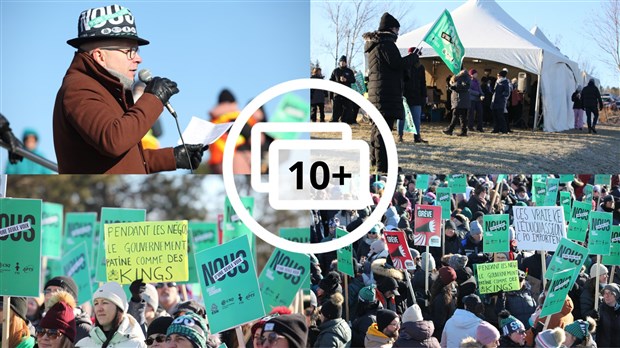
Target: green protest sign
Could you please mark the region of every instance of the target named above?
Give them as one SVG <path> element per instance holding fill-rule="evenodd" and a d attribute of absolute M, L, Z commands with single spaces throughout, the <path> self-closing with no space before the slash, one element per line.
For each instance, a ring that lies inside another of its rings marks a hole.
<path fill-rule="evenodd" d="M 141 279 L 145 282 L 185 282 L 189 279 L 187 262 L 188 238 L 188 220 L 178 221 L 159 221 L 104 224 L 103 234 L 104 238 L 106 262 L 106 272 L 108 281 L 113 281 L 123 284 L 129 284 L 137 279 Z"/>
<path fill-rule="evenodd" d="M 237 215 L 228 198 L 226 196 L 225 203 L 223 227 L 224 237 L 223 242 L 229 241 L 243 235 L 249 235 L 251 248 L 253 251 L 255 244 L 255 236 Z M 241 202 L 251 216 L 253 216 L 254 204 L 254 197 L 240 197 Z"/>
<path fill-rule="evenodd" d="M 510 252 L 510 231 L 509 214 L 494 214 L 492 215 L 483 215 L 483 229 L 484 233 L 483 240 L 483 250 L 486 252 Z"/>
<path fill-rule="evenodd" d="M 226 243 L 196 253 L 195 258 L 205 305 L 212 333 L 217 333 L 264 316 L 265 313 L 252 255 L 249 244 L 249 240 L 247 234 Z"/>
<path fill-rule="evenodd" d="M 57 203 L 43 202 L 42 207 L 42 220 L 41 224 L 42 236 L 42 249 L 41 254 L 49 258 L 58 259 L 62 256 L 61 243 L 62 239 L 63 219 L 63 205 Z"/>
<path fill-rule="evenodd" d="M 89 253 L 86 240 L 82 242 L 67 252 L 65 252 L 61 260 L 61 267 L 64 275 L 71 277 L 75 282 L 78 288 L 78 304 L 89 302 L 93 293 L 90 270 Z"/>
<path fill-rule="evenodd" d="M 562 207 L 565 221 L 570 221 L 571 215 L 571 193 L 567 191 L 561 191 L 560 194 L 560 204 Z"/>
<path fill-rule="evenodd" d="M 54 277 L 64 274 L 61 265 L 61 260 L 60 258 L 58 259 L 48 259 L 47 262 L 46 268 L 44 272 L 44 281 L 46 282 L 53 278 Z"/>
<path fill-rule="evenodd" d="M 441 219 L 445 220 L 450 219 L 451 215 L 451 189 L 448 187 L 438 187 L 436 190 L 436 198 L 437 196 L 436 204 L 442 207 Z"/>
<path fill-rule="evenodd" d="M 581 267 L 585 262 L 588 255 L 588 249 L 580 245 L 565 238 L 563 238 L 557 248 L 549 264 L 545 275 L 545 279 L 552 279 L 554 274 L 565 269 L 575 268 L 577 272 L 573 274 L 573 278 L 571 283 L 574 283 Z"/>
<path fill-rule="evenodd" d="M 292 93 L 286 93 L 281 98 L 281 99 L 277 105 L 276 110 L 271 116 L 269 120 L 271 122 L 285 122 L 289 123 L 306 122 L 310 121 L 310 105 L 308 101 Z M 299 138 L 301 133 L 297 132 L 284 132 L 268 131 L 266 133 L 276 139 L 290 140 Z"/>
<path fill-rule="evenodd" d="M 610 251 L 609 255 L 603 256 L 602 259 L 602 263 L 608 265 L 620 265 L 620 226 L 612 226 L 611 238 Z"/>
<path fill-rule="evenodd" d="M 560 180 L 556 178 L 547 178 L 546 184 L 546 188 L 544 204 L 546 206 L 555 206 L 556 204 L 558 195 Z"/>
<path fill-rule="evenodd" d="M 416 178 L 416 189 L 424 190 L 428 189 L 429 185 L 430 177 L 428 174 L 418 174 Z"/>
<path fill-rule="evenodd" d="M 555 273 L 550 281 L 549 290 L 539 316 L 541 318 L 560 312 L 564 305 L 568 291 L 572 288 L 573 284 L 572 277 L 575 272 L 575 268 L 570 268 Z"/>
<path fill-rule="evenodd" d="M 86 242 L 88 245 L 92 245 L 95 231 L 95 225 L 97 221 L 97 214 L 89 212 L 83 213 L 77 213 L 71 212 L 66 214 L 65 219 L 64 241 L 63 246 L 63 250 L 69 250 L 76 246 L 82 242 Z"/>
<path fill-rule="evenodd" d="M 587 202 L 574 201 L 572 207 L 568 228 L 567 234 L 567 238 L 577 241 L 585 242 L 587 231 L 589 218 L 589 214 L 591 210 L 591 204 Z"/>
<path fill-rule="evenodd" d="M 218 245 L 217 234 L 217 222 L 209 222 L 189 221 L 189 229 L 191 233 L 195 252 L 203 250 Z"/>
<path fill-rule="evenodd" d="M 301 243 L 305 243 L 310 244 L 310 227 L 304 227 L 302 228 L 280 228 L 279 233 L 280 233 L 280 237 L 294 242 Z"/>
<path fill-rule="evenodd" d="M 611 184 L 611 175 L 607 174 L 596 174 L 594 180 L 594 184 L 597 185 L 603 185 L 610 186 Z"/>
<path fill-rule="evenodd" d="M 0 295 L 11 296 L 38 297 L 40 289 L 40 279 L 41 269 L 40 265 L 41 249 L 41 241 L 42 200 L 36 199 L 22 199 L 0 198 Z"/>
<path fill-rule="evenodd" d="M 462 193 L 466 193 L 467 182 L 467 178 L 465 174 L 452 174 L 448 176 L 448 185 L 451 190 L 451 193 L 454 194 Z"/>
<path fill-rule="evenodd" d="M 103 225 L 106 224 L 132 222 L 138 222 L 145 221 L 146 217 L 146 210 L 142 209 L 132 209 L 116 208 L 102 207 L 100 217 L 101 217 L 100 226 L 100 235 L 97 253 L 97 258 L 95 263 L 96 271 L 95 280 L 101 282 L 107 282 L 106 269 L 105 241 Z"/>
<path fill-rule="evenodd" d="M 611 228 L 613 221 L 613 213 L 593 211 L 589 215 L 589 223 L 590 229 L 588 241 L 588 249 L 590 254 L 601 255 L 609 255 L 611 239 Z"/>
<path fill-rule="evenodd" d="M 582 200 L 584 202 L 591 202 L 593 198 L 593 185 L 589 184 L 587 184 L 584 189 L 583 192 L 584 196 Z M 591 211 L 591 208 L 590 209 Z"/>
<path fill-rule="evenodd" d="M 508 175 L 504 174 L 498 174 L 496 181 L 496 185 L 499 187 L 503 180 L 507 180 L 508 179 Z"/>
<path fill-rule="evenodd" d="M 519 290 L 520 286 L 518 275 L 517 261 L 505 261 L 501 262 L 497 262 L 480 264 L 475 264 L 476 272 L 476 276 L 478 280 L 479 293 L 482 294 L 493 293 L 501 291 L 505 292 Z"/>
<path fill-rule="evenodd" d="M 304 254 L 294 253 L 276 248 L 267 262 L 258 279 L 264 307 L 265 313 L 269 313 L 274 307 L 281 306 L 289 307 L 299 289 L 303 286 L 309 274 L 309 256 Z"/>
<path fill-rule="evenodd" d="M 349 244 L 344 247 L 337 250 L 337 254 L 338 268 L 339 271 L 352 277 L 356 276 L 355 275 L 353 264 L 352 246 Z M 345 237 L 348 233 L 347 231 L 337 227 L 336 232 L 336 238 Z"/>
<path fill-rule="evenodd" d="M 560 174 L 559 177 L 560 182 L 563 183 L 568 183 L 573 181 L 574 179 L 574 175 L 572 174 Z"/>
<path fill-rule="evenodd" d="M 532 201 L 539 206 L 544 205 L 546 194 L 546 179 L 539 175 L 533 175 L 532 190 Z"/>

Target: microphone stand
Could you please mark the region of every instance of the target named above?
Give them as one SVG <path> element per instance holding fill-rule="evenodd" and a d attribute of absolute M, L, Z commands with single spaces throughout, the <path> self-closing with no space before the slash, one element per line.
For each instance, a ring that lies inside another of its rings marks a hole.
<path fill-rule="evenodd" d="M 18 147 L 14 153 L 15 153 L 36 163 L 53 171 L 57 173 L 58 171 L 58 167 L 56 163 L 52 162 L 47 159 L 33 153 L 23 148 Z M 0 147 L 7 149 L 8 151 L 12 150 L 10 146 L 1 140 L 0 141 Z"/>

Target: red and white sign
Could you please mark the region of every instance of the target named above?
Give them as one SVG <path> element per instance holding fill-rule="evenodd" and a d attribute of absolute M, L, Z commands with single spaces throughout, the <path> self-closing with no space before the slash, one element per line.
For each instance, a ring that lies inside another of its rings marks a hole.
<path fill-rule="evenodd" d="M 416 204 L 414 212 L 415 223 L 414 228 L 414 245 L 424 246 L 441 247 L 441 206 L 422 205 Z"/>
<path fill-rule="evenodd" d="M 385 231 L 384 233 L 387 246 L 388 246 L 388 251 L 391 257 L 394 267 L 398 269 L 405 270 L 415 270 L 415 265 L 406 240 L 406 235 L 404 231 Z"/>

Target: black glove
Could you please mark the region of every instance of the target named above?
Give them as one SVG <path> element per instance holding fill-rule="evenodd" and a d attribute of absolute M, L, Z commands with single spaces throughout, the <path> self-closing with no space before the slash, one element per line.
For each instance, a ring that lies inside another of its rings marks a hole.
<path fill-rule="evenodd" d="M 136 302 L 140 302 L 142 301 L 141 294 L 145 292 L 146 288 L 146 284 L 143 281 L 143 279 L 137 279 L 132 282 L 129 289 L 132 295 L 131 297 L 131 301 Z"/>
<path fill-rule="evenodd" d="M 208 149 L 208 145 L 196 144 L 188 144 L 186 146 L 189 153 L 189 158 L 183 145 L 180 145 L 174 148 L 174 155 L 176 162 L 177 168 L 184 169 L 196 169 L 200 165 L 204 151 Z"/>
<path fill-rule="evenodd" d="M 152 94 L 159 98 L 163 105 L 167 104 L 171 96 L 179 92 L 176 82 L 174 82 L 166 78 L 155 77 L 146 85 L 144 92 Z"/>
<path fill-rule="evenodd" d="M 23 157 L 15 153 L 18 148 L 22 148 L 24 147 L 20 140 L 16 138 L 11 129 L 8 121 L 4 116 L 0 114 L 0 140 L 5 143 L 10 147 L 9 154 L 9 161 L 11 164 L 15 164 L 18 162 L 23 160 Z"/>

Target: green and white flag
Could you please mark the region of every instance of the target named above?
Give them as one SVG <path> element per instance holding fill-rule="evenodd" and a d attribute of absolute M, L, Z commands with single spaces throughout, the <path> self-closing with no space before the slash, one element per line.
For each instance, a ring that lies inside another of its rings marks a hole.
<path fill-rule="evenodd" d="M 423 40 L 430 45 L 453 73 L 456 74 L 461 70 L 462 61 L 465 54 L 465 49 L 459 37 L 455 26 L 451 16 L 448 10 L 444 10 L 442 14 L 437 20 L 426 35 Z"/>

